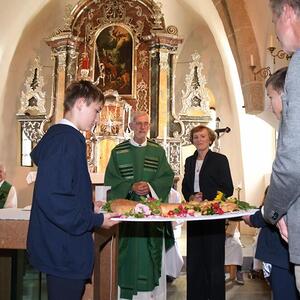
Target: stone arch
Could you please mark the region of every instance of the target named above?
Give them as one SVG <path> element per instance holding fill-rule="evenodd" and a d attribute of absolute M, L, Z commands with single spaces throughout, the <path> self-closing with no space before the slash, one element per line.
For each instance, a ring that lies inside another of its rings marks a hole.
<path fill-rule="evenodd" d="M 254 33 L 244 1 L 236 0 L 212 0 L 219 14 L 224 26 L 227 37 L 235 59 L 241 83 L 244 98 L 244 102 L 246 113 L 255 114 L 262 112 L 264 109 L 264 81 L 259 79 L 255 80 L 250 67 L 250 55 L 252 54 L 256 62 L 259 62 L 259 53 L 257 44 Z M 262 67 L 258 65 L 258 70 Z"/>

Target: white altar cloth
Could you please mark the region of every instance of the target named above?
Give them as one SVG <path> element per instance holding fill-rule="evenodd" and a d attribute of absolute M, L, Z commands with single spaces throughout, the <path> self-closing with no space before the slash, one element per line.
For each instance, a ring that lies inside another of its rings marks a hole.
<path fill-rule="evenodd" d="M 30 216 L 30 211 L 28 210 L 24 210 L 19 208 L 13 209 L 15 208 L 7 208 L 5 209 L 0 209 L 0 220 L 29 220 Z"/>

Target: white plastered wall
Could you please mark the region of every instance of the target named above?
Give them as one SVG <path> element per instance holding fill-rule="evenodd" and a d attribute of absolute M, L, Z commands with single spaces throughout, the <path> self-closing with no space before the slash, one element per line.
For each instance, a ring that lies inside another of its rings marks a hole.
<path fill-rule="evenodd" d="M 178 27 L 180 35 L 185 38 L 189 36 L 192 30 L 207 27 L 207 39 L 215 42 L 214 47 L 220 63 L 224 80 L 222 88 L 224 95 L 218 97 L 220 104 L 218 112 L 223 124 L 232 128 L 232 132 L 222 138 L 222 152 L 226 154 L 230 160 L 235 186 L 241 183 L 243 184 L 243 191 L 242 195 L 247 201 L 258 203 L 262 196 L 264 188 L 264 174 L 270 172 L 273 150 L 273 129 L 259 118 L 245 114 L 243 108 L 243 98 L 234 59 L 221 21 L 211 0 L 163 0 L 163 11 L 167 25 L 174 25 Z M 52 0 L 29 0 L 23 1 L 14 0 L 5 3 L 5 10 L 1 10 L 0 23 L 2 30 L 0 38 L 0 63 L 1 67 L 0 80 L 0 140 L 1 146 L 0 159 L 6 164 L 8 173 L 8 180 L 12 181 L 16 186 L 20 196 L 21 206 L 28 204 L 31 199 L 32 187 L 28 187 L 25 181 L 25 177 L 29 169 L 19 167 L 18 139 L 17 124 L 15 115 L 19 106 L 19 99 L 27 73 L 29 67 L 35 57 L 40 55 L 44 64 L 51 65 L 50 52 L 43 39 L 49 36 L 62 22 L 65 3 L 73 3 L 77 1 Z M 255 24 L 257 16 L 253 14 L 251 23 Z M 213 77 L 209 76 L 210 85 L 213 85 Z M 259 30 L 254 30 L 258 35 L 256 39 L 260 40 Z M 270 30 L 270 25 L 267 29 L 261 28 L 261 31 Z M 259 47 L 263 57 L 263 46 Z M 193 47 L 190 40 L 189 50 Z M 266 38 L 261 43 L 266 44 Z M 251 3 L 249 10 L 253 8 Z M 184 49 L 184 44 L 180 49 Z M 197 41 L 193 42 L 197 45 Z M 179 55 L 183 55 L 180 51 Z"/>
<path fill-rule="evenodd" d="M 241 184 L 243 188 L 242 192 L 242 196 L 245 200 L 255 204 L 260 204 L 265 186 L 265 174 L 270 173 L 274 150 L 274 129 L 259 117 L 245 114 L 243 107 L 243 96 L 236 66 L 225 32 L 223 25 L 214 5 L 211 0 L 179 0 L 172 3 L 172 9 L 168 0 L 162 2 L 167 7 L 165 15 L 167 24 L 173 24 L 177 26 L 184 23 L 184 11 L 190 11 L 189 17 L 194 19 L 197 14 L 201 23 L 205 22 L 209 29 L 214 39 L 224 74 L 224 81 L 227 86 L 227 90 L 225 94 L 216 100 L 219 104 L 218 113 L 224 125 L 233 128 L 232 132 L 222 138 L 221 142 L 222 148 L 222 152 L 226 154 L 230 161 L 233 177 L 235 187 Z M 178 14 L 172 14 L 169 12 L 177 6 L 178 6 Z M 265 42 L 265 37 L 262 42 L 263 46 L 258 47 L 264 56 L 263 49 Z M 266 3 L 262 5 L 262 1 L 258 4 L 268 10 Z M 190 32 L 186 27 L 184 31 L 186 37 Z M 199 44 L 204 42 L 195 40 L 195 47 Z M 255 34 L 261 33 L 257 29 L 254 30 Z M 191 24 L 191 20 L 187 19 L 187 24 Z M 209 38 L 205 34 L 202 39 Z M 180 27 L 178 32 L 182 33 Z M 249 16 L 253 18 L 259 16 Z M 253 24 L 257 20 L 252 20 Z M 261 39 L 261 34 L 257 38 Z M 254 9 L 251 3 L 251 9 Z M 214 94 L 217 92 L 212 90 Z"/>

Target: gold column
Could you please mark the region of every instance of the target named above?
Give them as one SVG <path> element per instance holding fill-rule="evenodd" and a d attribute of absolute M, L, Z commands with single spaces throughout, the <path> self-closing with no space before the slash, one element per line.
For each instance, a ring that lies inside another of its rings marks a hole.
<path fill-rule="evenodd" d="M 158 111 L 158 137 L 161 138 L 165 138 L 169 135 L 167 134 L 168 130 L 167 126 L 168 124 L 168 117 L 169 113 L 168 108 L 168 89 L 169 67 L 169 51 L 165 49 L 160 49 L 159 56 L 160 61 L 159 64 L 160 68 L 159 77 L 159 88 Z"/>
<path fill-rule="evenodd" d="M 151 61 L 151 117 L 152 121 L 151 138 L 168 139 L 174 127 L 171 123 L 173 122 L 172 107 L 174 83 L 174 57 L 176 54 L 178 46 L 183 40 L 176 35 L 158 32 L 157 31 L 150 41 Z"/>
<path fill-rule="evenodd" d="M 51 48 L 53 56 L 55 60 L 54 76 L 53 93 L 53 98 L 55 102 L 54 112 L 53 117 L 53 122 L 56 123 L 63 118 L 63 105 L 65 90 L 67 85 L 76 78 L 76 74 L 78 63 L 78 49 L 79 39 L 73 36 L 70 31 L 65 32 L 61 32 L 57 35 L 50 38 L 46 41 Z"/>
<path fill-rule="evenodd" d="M 62 119 L 63 117 L 63 105 L 64 97 L 66 82 L 66 59 L 67 55 L 66 50 L 62 51 L 57 52 L 57 60 L 58 64 L 56 78 L 57 76 L 57 80 L 56 101 L 56 108 L 54 116 L 54 122 L 56 123 Z"/>

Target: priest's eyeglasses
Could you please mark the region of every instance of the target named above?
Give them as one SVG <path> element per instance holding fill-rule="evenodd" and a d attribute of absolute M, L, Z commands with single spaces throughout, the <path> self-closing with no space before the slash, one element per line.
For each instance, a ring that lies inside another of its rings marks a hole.
<path fill-rule="evenodd" d="M 148 122 L 135 122 L 135 124 L 139 127 L 147 127 L 151 124 Z"/>

